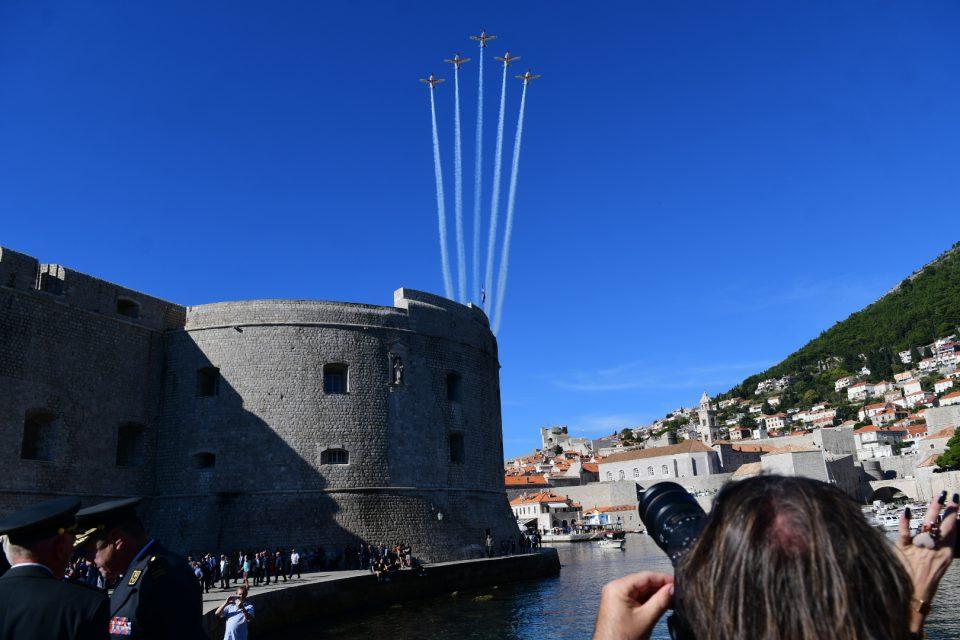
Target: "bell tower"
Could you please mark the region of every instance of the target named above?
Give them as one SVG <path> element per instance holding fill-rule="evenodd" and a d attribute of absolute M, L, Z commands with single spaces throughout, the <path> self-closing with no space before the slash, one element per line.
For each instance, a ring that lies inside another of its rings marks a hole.
<path fill-rule="evenodd" d="M 716 411 L 708 394 L 704 392 L 701 398 L 698 411 L 699 422 L 698 425 L 698 432 L 703 443 L 711 447 L 719 438 L 719 428 L 717 422 Z"/>

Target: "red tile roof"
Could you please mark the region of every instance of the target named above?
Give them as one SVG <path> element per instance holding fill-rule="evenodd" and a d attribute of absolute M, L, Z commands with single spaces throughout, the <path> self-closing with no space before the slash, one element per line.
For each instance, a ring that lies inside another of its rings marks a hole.
<path fill-rule="evenodd" d="M 534 486 L 548 486 L 548 482 L 544 476 L 540 475 L 531 476 L 527 475 L 521 476 L 515 476 L 507 475 L 505 478 L 505 487 Z"/>

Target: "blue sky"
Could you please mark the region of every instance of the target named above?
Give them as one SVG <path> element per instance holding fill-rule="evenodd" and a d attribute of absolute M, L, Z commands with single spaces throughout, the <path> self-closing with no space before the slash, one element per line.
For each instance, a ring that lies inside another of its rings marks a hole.
<path fill-rule="evenodd" d="M 441 293 L 428 99 L 420 78 L 431 72 L 450 77 L 441 60 L 456 51 L 477 58 L 468 35 L 484 28 L 500 36 L 488 53 L 510 50 L 542 76 L 528 94 L 509 283 L 500 335 L 506 453 L 529 451 L 542 424 L 564 423 L 586 436 L 649 420 L 708 391 L 714 394 L 788 354 L 828 326 L 868 303 L 956 241 L 960 190 L 960 5 L 948 0 L 923 3 L 857 2 L 397 3 L 219 2 L 79 3 L 8 0 L 0 4 L 0 243 L 183 304 L 275 296 L 389 303 L 400 285 Z M 471 210 L 476 65 L 463 68 L 465 208 Z M 452 195 L 452 85 L 436 89 L 447 194 Z M 487 64 L 485 182 L 489 186 L 498 85 L 497 69 Z M 508 97 L 506 150 L 511 148 L 520 83 L 510 82 Z"/>

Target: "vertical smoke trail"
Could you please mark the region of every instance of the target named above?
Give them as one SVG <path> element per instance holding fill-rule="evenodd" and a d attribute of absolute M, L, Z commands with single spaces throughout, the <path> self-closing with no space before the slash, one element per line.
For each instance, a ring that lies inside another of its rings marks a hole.
<path fill-rule="evenodd" d="M 459 299 L 461 303 L 466 303 L 466 269 L 463 227 L 462 194 L 462 164 L 461 141 L 459 82 L 459 65 L 455 65 L 454 78 L 455 112 L 454 117 L 455 137 L 455 220 L 458 277 Z"/>
<path fill-rule="evenodd" d="M 479 56 L 479 74 L 476 137 L 476 147 L 474 193 L 473 224 L 472 287 L 471 299 L 475 299 L 479 294 L 479 277 L 480 263 L 479 259 L 480 247 L 481 219 L 481 190 L 482 156 L 483 103 L 483 67 L 484 47 L 481 46 Z"/>
<path fill-rule="evenodd" d="M 492 304 L 493 266 L 497 231 L 499 196 L 501 177 L 503 131 L 504 127 L 505 96 L 507 73 L 507 65 L 505 61 L 503 72 L 495 157 L 493 190 L 492 194 L 490 227 L 489 228 L 485 277 L 485 289 L 487 297 L 484 309 L 489 313 Z"/>
<path fill-rule="evenodd" d="M 519 165 L 519 160 L 523 127 L 527 82 L 524 82 L 514 146 L 508 196 L 504 244 L 502 249 L 496 296 L 496 309 L 493 326 L 493 333 L 497 333 L 500 325 L 505 294 L 509 259 L 509 254 L 512 230 L 516 188 Z"/>
<path fill-rule="evenodd" d="M 430 97 L 432 120 L 432 131 L 436 186 L 439 232 L 442 267 L 446 298 L 453 299 L 453 288 L 447 252 L 446 221 L 442 172 L 440 160 L 440 152 L 435 104 L 433 87 L 430 86 Z"/>

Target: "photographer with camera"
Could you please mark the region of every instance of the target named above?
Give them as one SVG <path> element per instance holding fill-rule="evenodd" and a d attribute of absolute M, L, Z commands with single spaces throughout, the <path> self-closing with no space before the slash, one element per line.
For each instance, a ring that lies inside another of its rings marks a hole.
<path fill-rule="evenodd" d="M 593 640 L 647 639 L 659 619 L 672 606 L 675 612 L 666 620 L 673 640 L 820 640 L 827 637 L 854 640 L 909 640 L 923 637 L 923 625 L 939 582 L 953 558 L 960 497 L 956 493 L 948 506 L 945 491 L 930 503 L 921 533 L 910 535 L 909 511 L 901 518 L 898 539 L 891 546 L 883 535 L 867 523 L 857 504 L 835 487 L 804 477 L 761 476 L 729 484 L 718 494 L 709 517 L 680 485 L 662 482 L 645 491 L 640 503 L 641 517 L 649 533 L 675 564 L 675 576 L 649 572 L 635 573 L 607 584 L 603 590 Z"/>
<path fill-rule="evenodd" d="M 228 597 L 224 603 L 216 610 L 215 615 L 219 618 L 226 618 L 224 640 L 246 640 L 248 636 L 248 626 L 254 617 L 254 609 L 253 604 L 247 601 L 248 587 L 241 585 L 236 588 L 236 595 Z"/>

